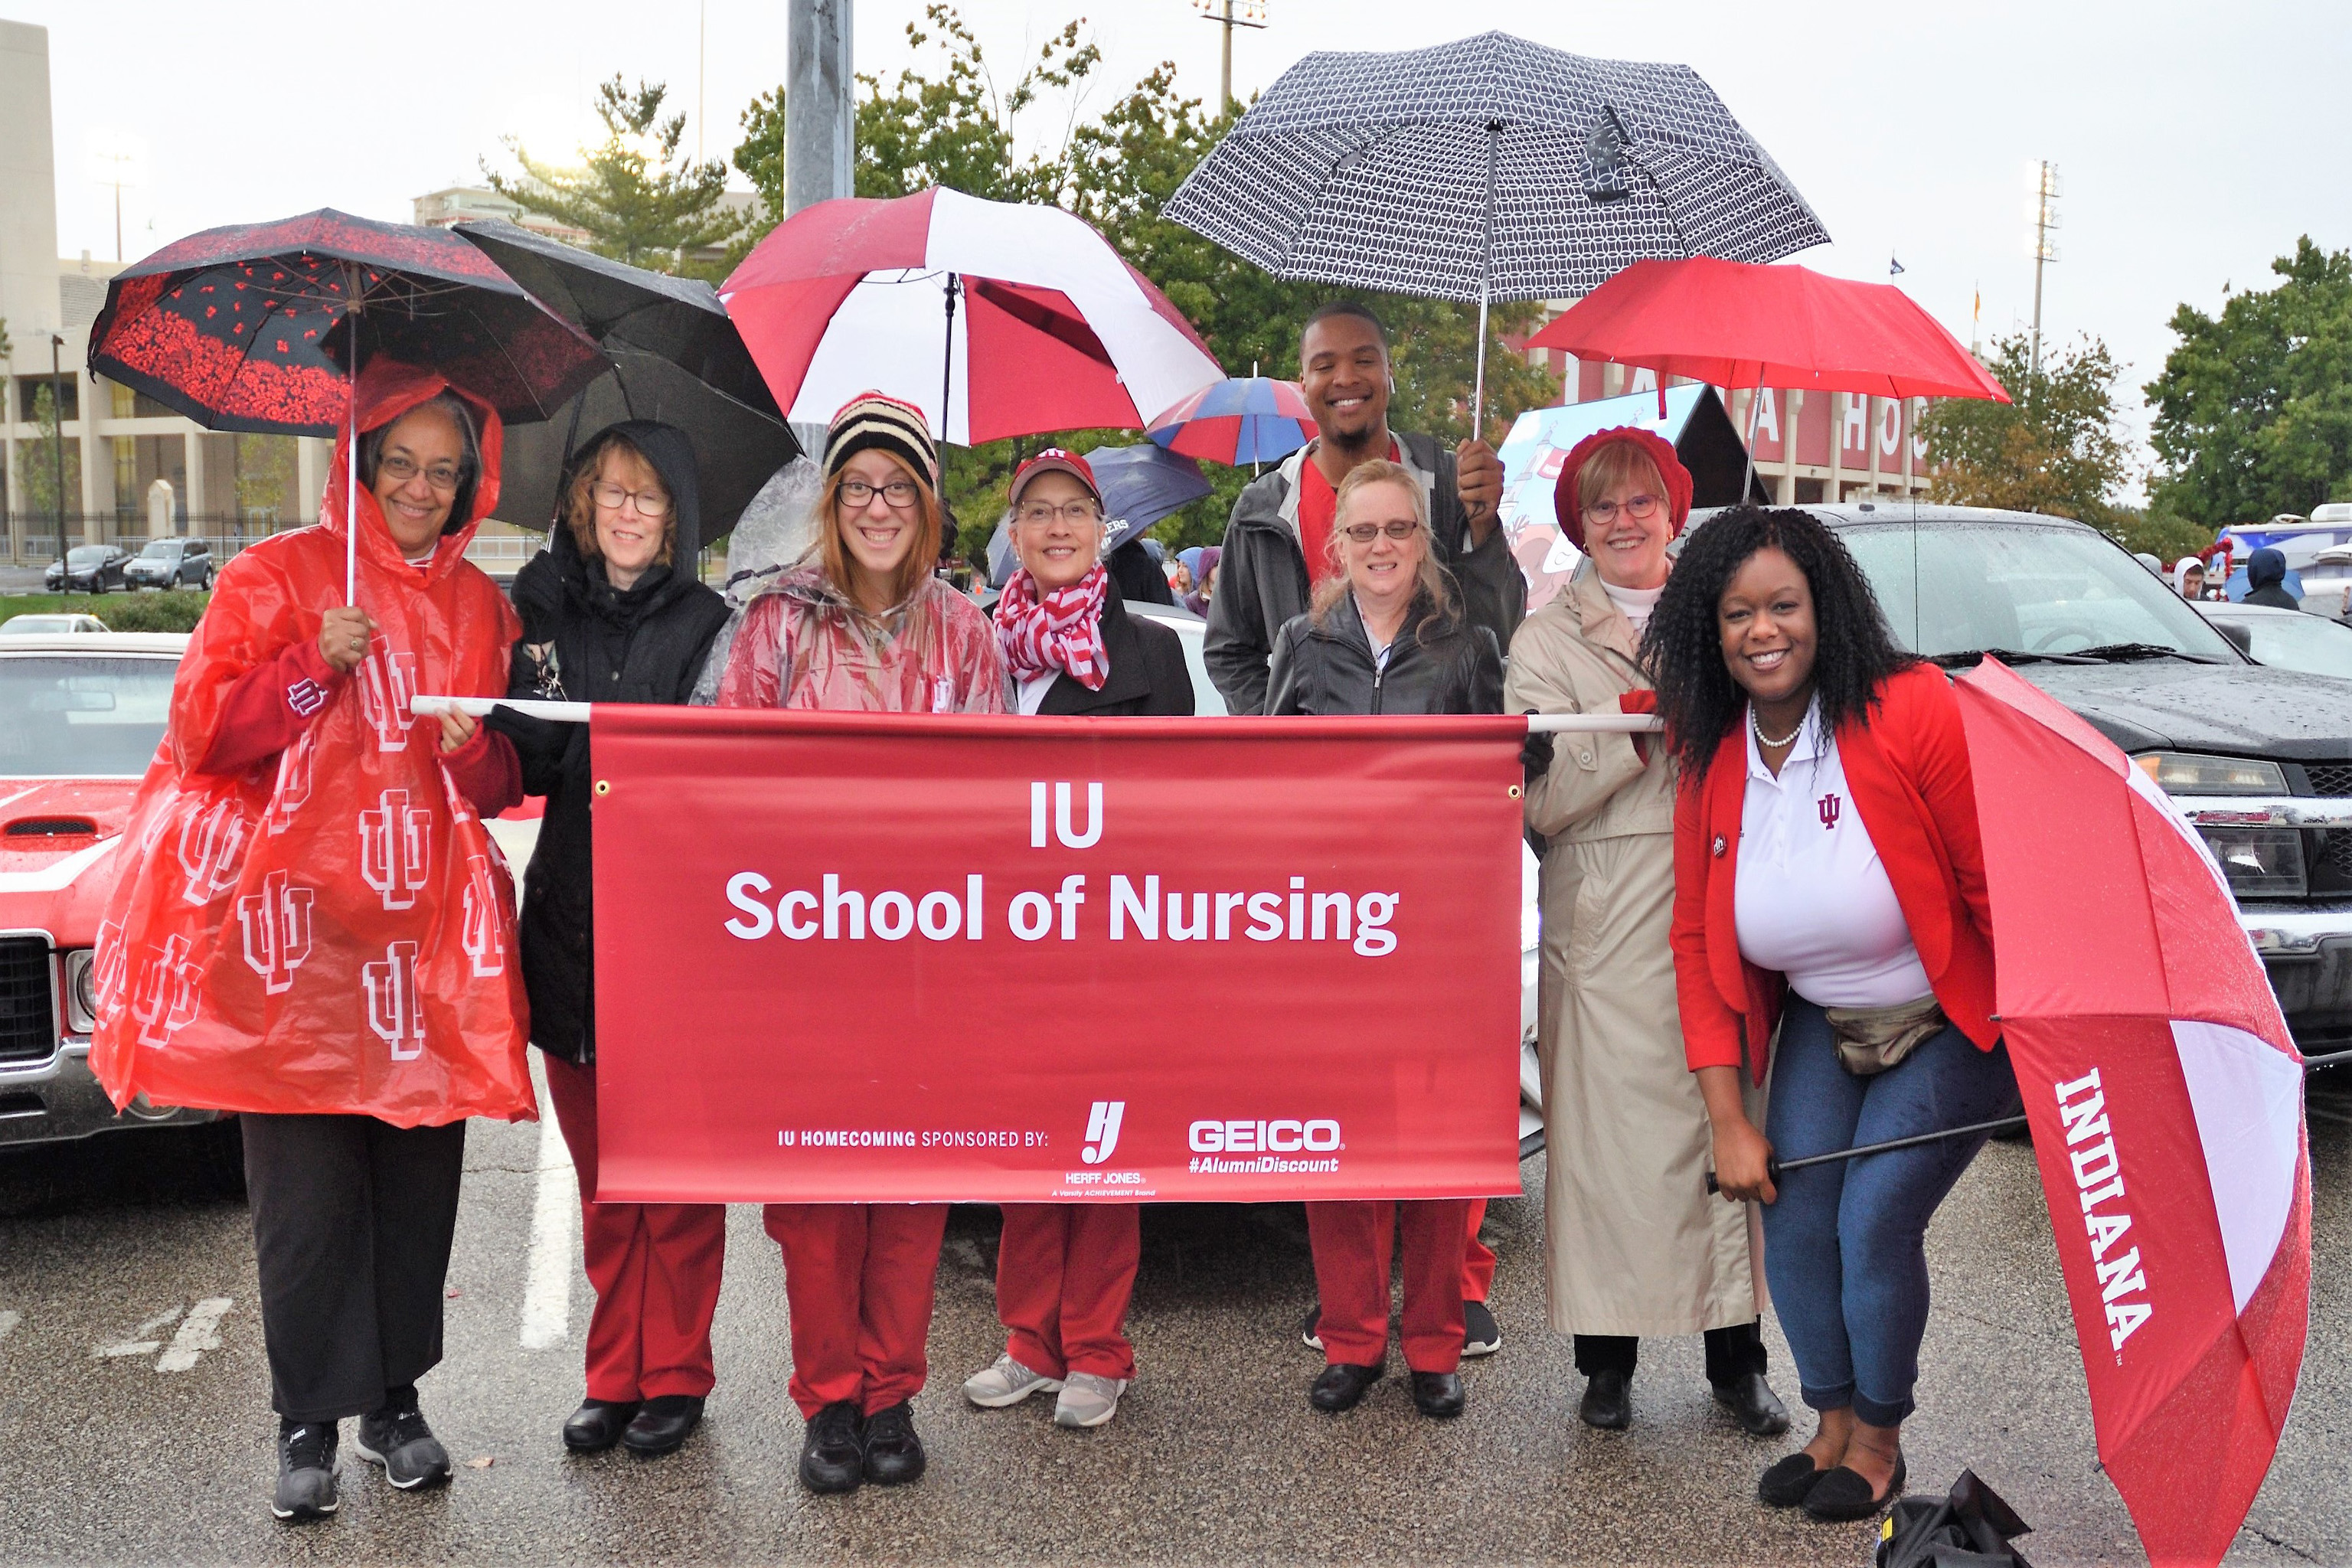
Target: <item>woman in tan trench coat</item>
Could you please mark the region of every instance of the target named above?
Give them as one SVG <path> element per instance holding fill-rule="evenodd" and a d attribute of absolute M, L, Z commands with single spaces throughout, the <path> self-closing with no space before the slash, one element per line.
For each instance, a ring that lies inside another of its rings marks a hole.
<path fill-rule="evenodd" d="M 1546 1226 L 1550 1326 L 1575 1336 L 1575 1366 L 1588 1380 L 1579 1415 L 1597 1429 L 1625 1428 L 1639 1337 L 1705 1332 L 1706 1373 L 1717 1399 L 1747 1432 L 1766 1436 L 1787 1429 L 1789 1415 L 1766 1382 L 1748 1205 L 1723 1204 L 1705 1190 L 1711 1142 L 1706 1109 L 1684 1056 L 1668 936 L 1674 885 L 1672 837 L 1675 774 L 1663 747 L 1633 735 L 1562 733 L 1526 794 L 1527 827 L 1541 844 L 1542 948 L 1538 1024 L 1548 1150 Z M 1635 659 L 1642 628 L 1666 579 L 1666 546 L 1689 516 L 1693 483 L 1668 442 L 1648 432 L 1622 426 L 1590 436 L 1572 450 L 1559 478 L 1555 504 L 1562 534 L 1588 552 L 1565 591 L 1525 621 L 1512 641 L 1506 695 L 1507 711 L 1614 713 L 1652 710 L 1649 684 Z"/>

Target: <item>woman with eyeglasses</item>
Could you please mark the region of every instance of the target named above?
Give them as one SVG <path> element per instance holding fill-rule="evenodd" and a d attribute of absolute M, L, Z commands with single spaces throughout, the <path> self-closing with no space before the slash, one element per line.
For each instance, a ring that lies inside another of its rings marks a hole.
<path fill-rule="evenodd" d="M 1706 1106 L 1685 1064 L 1668 935 L 1673 912 L 1675 763 L 1656 739 L 1622 733 L 1532 736 L 1525 812 L 1530 839 L 1540 846 L 1541 949 L 1538 1033 L 1548 1152 L 1545 1215 L 1549 1310 L 1553 1331 L 1573 1335 L 1574 1366 L 1588 1380 L 1578 1414 L 1588 1426 L 1618 1431 L 1631 1423 L 1630 1388 L 1641 1337 L 1704 1334 L 1706 1372 L 1717 1403 L 1751 1436 L 1784 1432 L 1789 1415 L 1767 1384 L 1748 1207 L 1714 1202 L 1704 1188 L 1711 1144 Z M 1570 450 L 1556 484 L 1555 510 L 1562 536 L 1584 555 L 1563 592 L 1526 620 L 1512 639 L 1507 709 L 1549 713 L 1649 712 L 1654 697 L 1637 655 L 1643 632 L 1670 578 L 1669 545 L 1689 518 L 1693 482 L 1669 442 L 1645 430 L 1620 426 L 1589 436 Z"/>
<path fill-rule="evenodd" d="M 1083 457 L 1051 447 L 1021 465 L 1010 485 L 1011 538 L 1020 563 L 995 605 L 996 631 L 1024 714 L 1083 717 L 1193 714 L 1193 690 L 1175 632 L 1129 610 L 1100 557 L 1106 521 L 1094 473 Z M 1056 1393 L 1055 1422 L 1068 1428 L 1108 1424 L 1135 1374 L 1133 1350 L 1122 1329 L 1139 1260 L 1139 1207 L 1132 1204 L 1005 1204 L 997 1273 L 998 1311 L 1009 1336 L 1003 1354 L 962 1384 L 968 1401 L 984 1408 L 1008 1407 L 1041 1392 Z"/>
<path fill-rule="evenodd" d="M 519 934 L 532 1033 L 582 1194 L 583 1265 L 597 1295 L 586 1338 L 586 1399 L 562 1428 L 562 1442 L 574 1452 L 599 1452 L 618 1443 L 646 1458 L 675 1451 L 697 1426 L 714 1379 L 710 1331 L 720 1286 L 726 1221 L 724 1206 L 595 1202 L 598 1161 L 590 747 L 586 725 L 538 721 L 501 708 L 488 722 L 517 750 L 524 790 L 548 801 L 527 876 Z M 593 436 L 568 466 L 559 519 L 546 548 L 518 573 L 512 593 L 524 629 L 512 652 L 509 695 L 526 700 L 685 703 L 729 612 L 721 597 L 696 578 L 700 527 L 694 450 L 684 433 L 666 424 L 629 420 Z"/>
<path fill-rule="evenodd" d="M 1409 469 L 1383 458 L 1352 468 L 1339 486 L 1329 546 L 1334 569 L 1316 590 L 1308 610 L 1280 627 L 1271 658 L 1269 716 L 1500 712 L 1502 665 L 1493 633 L 1465 620 L 1455 585 L 1437 560 L 1425 494 Z M 1401 1247 L 1404 1297 L 1401 1337 L 1415 1405 L 1428 1417 L 1453 1417 L 1465 1407 L 1458 1367 L 1465 1345 L 1465 1262 L 1471 1229 L 1471 1199 L 1308 1203 L 1307 1213 L 1319 1299 L 1316 1331 L 1328 1363 L 1308 1392 L 1313 1407 L 1333 1415 L 1354 1407 L 1386 1370 L 1391 1258 Z"/>
<path fill-rule="evenodd" d="M 824 450 L 815 541 L 804 557 L 746 607 L 717 690 L 718 706 L 991 715 L 1008 711 L 1011 694 L 996 634 L 983 612 L 936 574 L 945 512 L 938 492 L 938 455 L 920 409 L 871 391 L 851 400 L 833 417 Z M 808 1423 L 798 1473 L 814 1492 L 846 1492 L 867 1481 L 888 1486 L 919 1480 L 927 1463 L 908 1403 L 927 1381 L 926 1342 L 948 1205 L 771 1204 L 764 1225 L 783 1253 L 793 1366 L 790 1393 Z"/>

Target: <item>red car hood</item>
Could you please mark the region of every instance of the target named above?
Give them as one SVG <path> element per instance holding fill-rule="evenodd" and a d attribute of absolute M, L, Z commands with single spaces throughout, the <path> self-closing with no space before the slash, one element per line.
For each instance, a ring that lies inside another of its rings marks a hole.
<path fill-rule="evenodd" d="M 61 947 L 90 945 L 116 873 L 116 847 L 138 788 L 137 780 L 0 780 L 0 930 L 47 931 Z"/>

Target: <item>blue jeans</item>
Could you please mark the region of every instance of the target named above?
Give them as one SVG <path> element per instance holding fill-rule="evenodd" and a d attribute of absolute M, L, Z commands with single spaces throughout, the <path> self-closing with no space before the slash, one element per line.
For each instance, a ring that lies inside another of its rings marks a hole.
<path fill-rule="evenodd" d="M 1979 1135 L 1786 1173 L 1778 1184 L 1777 1201 L 1762 1209 L 1767 1273 L 1773 1301 L 1797 1365 L 1803 1401 L 1817 1411 L 1852 1407 L 1858 1419 L 1874 1426 L 1897 1426 L 1910 1412 L 1930 1298 L 1923 1237 L 1931 1215 L 1986 1140 Z M 1987 1054 L 1949 1026 L 1885 1073 L 1860 1079 L 1843 1068 L 1822 1009 L 1791 993 L 1788 997 L 1771 1075 L 1766 1131 L 1779 1158 L 1786 1160 L 1992 1119 L 2006 1110 L 2014 1087 L 2005 1045 Z"/>

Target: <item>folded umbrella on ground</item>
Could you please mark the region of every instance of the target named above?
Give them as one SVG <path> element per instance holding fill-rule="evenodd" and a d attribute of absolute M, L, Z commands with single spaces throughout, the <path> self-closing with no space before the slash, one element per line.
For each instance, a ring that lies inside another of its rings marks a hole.
<path fill-rule="evenodd" d="M 2008 1543 L 2032 1530 L 2016 1512 L 1970 1469 L 1964 1469 L 1948 1495 L 1938 1498 L 1906 1497 L 1897 1501 L 1882 1526 L 1882 1540 L 1874 1554 L 1874 1568 L 2032 1568 L 2023 1555 Z"/>

